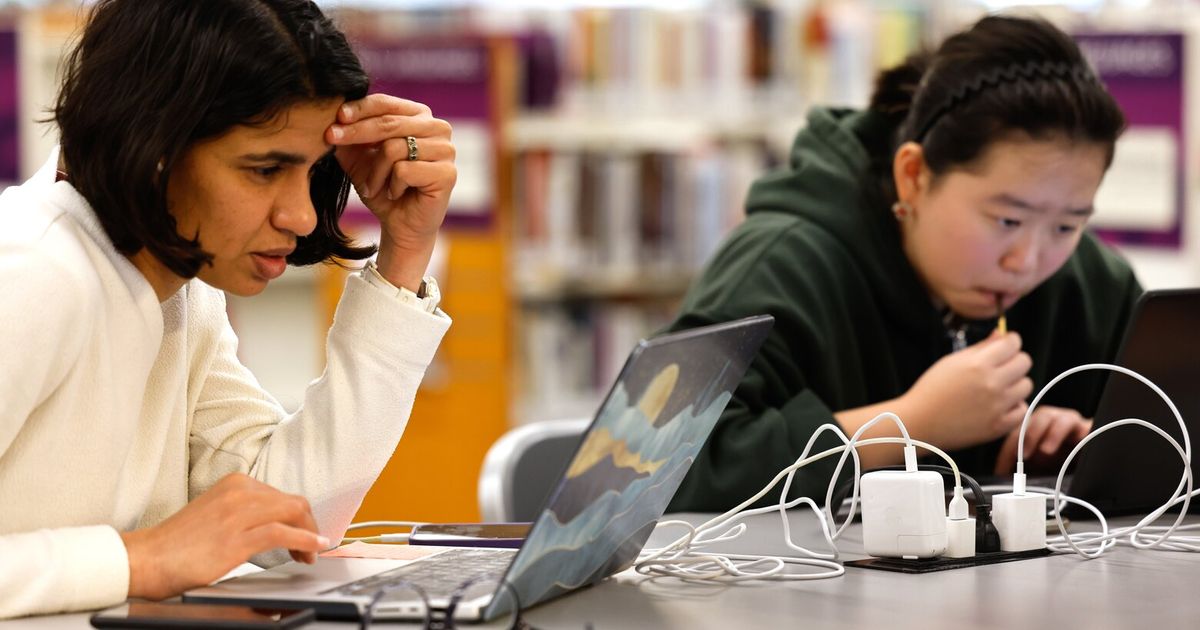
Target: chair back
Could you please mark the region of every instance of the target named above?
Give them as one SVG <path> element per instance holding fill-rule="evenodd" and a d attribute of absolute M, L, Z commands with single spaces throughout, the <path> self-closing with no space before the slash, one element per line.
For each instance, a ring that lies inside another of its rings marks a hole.
<path fill-rule="evenodd" d="M 485 457 L 478 484 L 478 500 L 483 522 L 530 522 L 536 519 L 576 450 L 592 419 L 571 419 L 536 422 L 511 429 L 493 444 Z"/>

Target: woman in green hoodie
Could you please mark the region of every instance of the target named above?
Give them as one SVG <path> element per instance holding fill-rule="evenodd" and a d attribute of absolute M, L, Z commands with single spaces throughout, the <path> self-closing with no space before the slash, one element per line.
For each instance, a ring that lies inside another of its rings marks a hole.
<path fill-rule="evenodd" d="M 757 180 L 748 196 L 746 221 L 729 237 L 690 290 L 672 329 L 682 329 L 759 313 L 773 314 L 776 325 L 673 501 L 673 510 L 721 510 L 747 499 L 798 456 L 818 426 L 835 421 L 849 435 L 881 411 L 894 411 L 914 436 L 951 451 L 961 468 L 970 473 L 1005 472 L 1015 461 L 1016 434 L 1031 393 L 1063 370 L 1083 363 L 1111 360 L 1140 288 L 1130 266 L 1085 230 L 1097 191 L 1124 125 L 1123 115 L 1069 37 L 1045 21 L 992 16 L 947 39 L 933 54 L 921 54 L 880 75 L 868 110 L 814 109 L 795 141 L 788 168 Z M 1088 431 L 1102 382 L 1100 376 L 1078 375 L 1057 386 L 1035 413 L 1025 442 L 1031 468 L 1051 462 Z M 803 468 L 793 486 L 801 494 L 823 497 L 833 462 Z M 859 451 L 865 468 L 901 462 L 901 449 L 879 445 Z M 869 437 L 896 435 L 896 427 L 881 423 L 865 434 Z M 818 442 L 820 448 L 836 445 L 831 436 Z"/>

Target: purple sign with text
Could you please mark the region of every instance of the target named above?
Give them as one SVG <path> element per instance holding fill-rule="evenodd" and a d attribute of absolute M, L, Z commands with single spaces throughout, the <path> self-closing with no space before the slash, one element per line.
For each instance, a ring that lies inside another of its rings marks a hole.
<path fill-rule="evenodd" d="M 20 155 L 18 141 L 19 126 L 17 33 L 11 30 L 0 30 L 0 182 L 16 182 L 20 176 Z"/>
<path fill-rule="evenodd" d="M 1099 211 L 1096 233 L 1106 240 L 1126 244 L 1177 247 L 1181 246 L 1186 203 L 1185 171 L 1187 144 L 1185 124 L 1185 36 L 1180 33 L 1088 33 L 1075 36 L 1088 60 L 1124 112 L 1128 125 L 1126 134 L 1118 145 L 1118 156 L 1108 177 L 1117 181 L 1104 183 L 1106 188 L 1121 188 L 1106 199 L 1097 199 Z M 1110 209 L 1120 220 L 1106 224 L 1104 216 Z M 1107 208 L 1101 202 L 1113 203 L 1126 202 L 1123 207 Z"/>

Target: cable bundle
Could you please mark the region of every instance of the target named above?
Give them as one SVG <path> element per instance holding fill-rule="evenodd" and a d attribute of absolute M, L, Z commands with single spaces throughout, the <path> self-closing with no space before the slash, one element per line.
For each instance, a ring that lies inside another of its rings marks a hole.
<path fill-rule="evenodd" d="M 1054 499 L 1054 513 L 1061 535 L 1048 541 L 1048 547 L 1054 551 L 1075 553 L 1088 560 L 1121 543 L 1138 549 L 1193 552 L 1200 552 L 1200 536 L 1181 535 L 1176 532 L 1200 530 L 1200 525 L 1181 525 L 1191 500 L 1200 490 L 1193 490 L 1190 439 L 1185 423 L 1173 402 L 1159 387 L 1132 370 L 1111 364 L 1086 364 L 1063 372 L 1044 387 L 1029 406 L 1020 430 L 1014 486 L 1024 492 L 1047 494 Z M 660 527 L 684 527 L 688 533 L 662 548 L 644 551 L 634 569 L 645 575 L 674 577 L 691 581 L 738 582 L 752 580 L 809 580 L 843 576 L 836 542 L 856 515 L 861 471 L 856 448 L 861 445 L 882 444 L 905 444 L 907 468 L 910 464 L 910 451 L 917 445 L 946 459 L 955 473 L 955 497 L 962 497 L 961 478 L 953 460 L 936 447 L 910 438 L 901 420 L 893 413 L 883 413 L 864 425 L 849 439 L 836 424 L 822 425 L 810 439 L 800 457 L 793 464 L 781 470 L 765 488 L 736 507 L 696 527 L 681 520 L 662 521 Z M 1182 429 L 1183 445 L 1160 428 L 1140 419 L 1126 417 L 1093 431 L 1076 445 L 1062 465 L 1054 488 L 1026 487 L 1023 460 L 1025 430 L 1034 411 L 1045 394 L 1062 379 L 1079 372 L 1098 369 L 1110 370 L 1127 375 L 1147 385 L 1166 402 Z M 1124 426 L 1142 426 L 1155 432 L 1174 447 L 1185 464 L 1182 478 L 1170 499 L 1135 525 L 1111 530 L 1099 509 L 1083 500 L 1063 494 L 1061 488 L 1065 472 L 1078 453 L 1092 440 L 1106 432 Z M 778 511 L 787 546 L 802 556 L 768 556 L 704 552 L 706 547 L 738 538 L 747 531 L 747 524 L 738 522 L 746 517 Z M 840 452 L 842 456 L 833 474 L 823 509 L 807 496 L 786 501 L 793 477 L 800 468 Z M 803 504 L 815 514 L 829 551 L 823 553 L 805 548 L 793 542 L 786 510 Z M 854 461 L 854 486 L 849 498 L 850 512 L 843 524 L 833 532 L 830 504 L 836 482 L 848 456 Z M 1078 505 L 1094 513 L 1102 526 L 1099 532 L 1068 533 L 1060 512 L 1068 503 Z M 859 439 L 864 431 L 884 419 L 897 423 L 903 438 Z M 840 438 L 844 445 L 809 456 L 816 439 L 827 430 Z M 747 509 L 781 482 L 785 481 L 778 505 Z M 1151 525 L 1176 505 L 1181 508 L 1172 525 L 1164 527 Z M 788 565 L 816 567 L 820 572 L 785 573 Z"/>
<path fill-rule="evenodd" d="M 906 469 L 916 470 L 915 447 L 919 446 L 938 455 L 950 465 L 954 473 L 956 498 L 962 496 L 961 479 L 957 466 L 947 454 L 931 444 L 911 439 L 902 421 L 894 413 L 884 412 L 865 424 L 850 439 L 834 424 L 822 425 L 810 438 L 799 458 L 791 465 L 783 469 L 763 489 L 734 508 L 698 526 L 679 520 L 661 521 L 660 527 L 684 527 L 688 532 L 663 548 L 643 551 L 634 569 L 645 575 L 674 577 L 694 581 L 738 582 L 752 580 L 814 580 L 841 576 L 845 569 L 837 560 L 840 556 L 836 541 L 851 523 L 856 513 L 859 493 L 858 482 L 861 472 L 857 446 L 879 444 L 901 444 L 905 446 Z M 740 537 L 747 529 L 747 524 L 737 522 L 750 516 L 774 512 L 779 512 L 784 532 L 785 543 L 801 556 L 773 556 L 705 553 L 703 548 Z M 786 500 L 795 473 L 804 466 L 840 453 L 841 457 L 832 476 L 823 509 L 807 496 Z M 799 505 L 806 505 L 816 516 L 829 551 L 824 553 L 808 549 L 793 541 L 786 511 Z M 835 520 L 830 505 L 838 477 L 848 457 L 853 459 L 854 484 L 850 497 L 850 511 L 843 524 L 834 531 L 831 525 Z M 903 437 L 861 439 L 862 434 L 876 424 L 888 420 L 895 421 Z M 810 452 L 818 437 L 825 431 L 835 434 L 845 444 L 810 456 Z M 752 509 L 747 508 L 772 490 L 780 481 L 784 481 L 779 504 Z M 803 573 L 785 573 L 787 565 L 816 567 L 822 571 Z"/>

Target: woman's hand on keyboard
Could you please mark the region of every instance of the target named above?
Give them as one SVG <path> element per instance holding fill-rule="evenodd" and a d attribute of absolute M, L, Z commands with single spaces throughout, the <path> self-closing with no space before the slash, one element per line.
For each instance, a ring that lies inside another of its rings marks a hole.
<path fill-rule="evenodd" d="M 317 553 L 329 547 L 329 540 L 319 535 L 309 504 L 303 497 L 287 494 L 243 474 L 231 474 L 157 526 L 121 534 L 128 553 L 130 569 L 129 597 L 160 599 L 177 595 L 188 589 L 209 584 L 258 553 L 280 548 L 288 549 L 295 560 L 310 563 L 315 562 Z"/>

